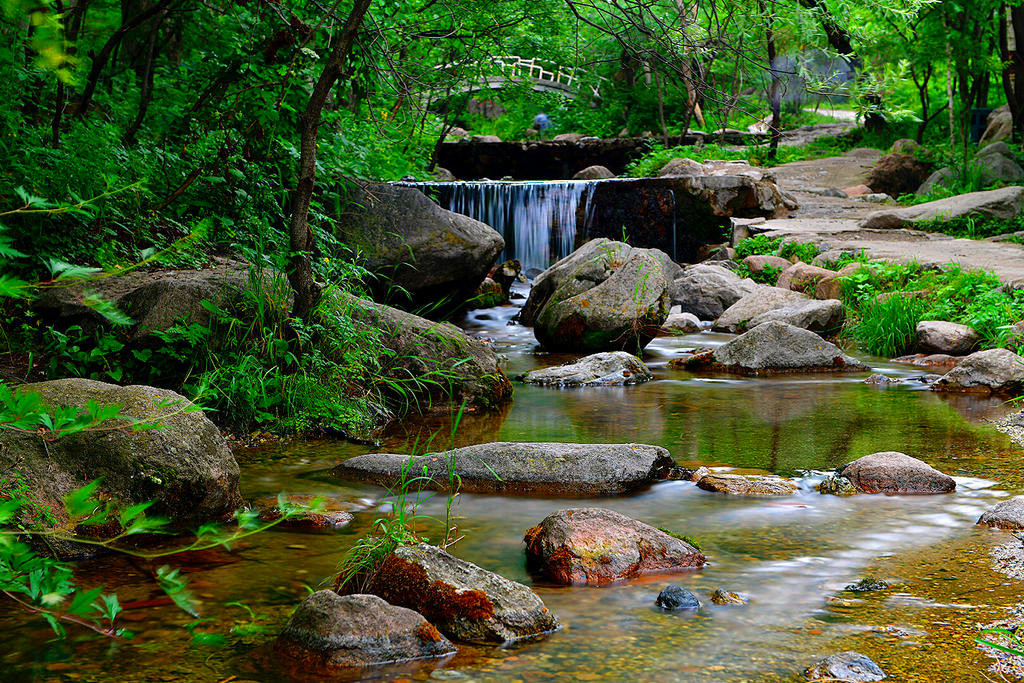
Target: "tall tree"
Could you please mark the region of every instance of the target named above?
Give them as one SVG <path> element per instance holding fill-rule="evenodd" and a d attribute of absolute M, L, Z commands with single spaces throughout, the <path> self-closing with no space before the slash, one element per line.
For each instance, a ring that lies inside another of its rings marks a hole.
<path fill-rule="evenodd" d="M 300 151 L 298 178 L 291 200 L 292 212 L 289 227 L 291 262 L 289 280 L 295 295 L 292 313 L 295 318 L 307 319 L 319 297 L 320 289 L 313 277 L 311 256 L 313 237 L 308 221 L 309 209 L 316 182 L 317 140 L 322 113 L 332 89 L 342 73 L 372 0 L 356 0 L 339 35 L 332 37 L 334 44 L 299 121 Z"/>

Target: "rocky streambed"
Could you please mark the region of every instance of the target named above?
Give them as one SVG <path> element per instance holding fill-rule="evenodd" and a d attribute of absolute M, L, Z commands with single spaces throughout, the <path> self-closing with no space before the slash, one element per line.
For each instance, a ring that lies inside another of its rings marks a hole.
<path fill-rule="evenodd" d="M 929 392 L 921 368 L 855 355 L 857 360 L 901 383 L 866 385 L 867 372 L 757 376 L 687 370 L 673 363 L 700 347 L 720 348 L 737 336 L 702 331 L 678 337 L 655 337 L 644 350 L 646 383 L 573 387 L 517 383 L 515 403 L 496 414 L 465 415 L 450 444 L 451 422 L 419 420 L 394 429 L 379 448 L 334 442 L 295 443 L 238 453 L 242 497 L 253 500 L 278 493 L 325 495 L 354 518 L 350 524 L 328 533 L 268 532 L 229 552 L 208 552 L 182 558 L 206 621 L 196 623 L 154 592 L 143 563 L 100 557 L 81 565 L 82 583 L 103 583 L 123 595 L 126 623 L 145 645 L 117 644 L 82 636 L 51 645 L 45 624 L 7 609 L 0 616 L 10 644 L 2 656 L 7 673 L 20 679 L 129 680 L 278 680 L 282 674 L 270 644 L 301 600 L 335 570 L 341 552 L 369 531 L 392 503 L 384 490 L 360 477 L 344 475 L 346 461 L 372 452 L 408 453 L 427 441 L 458 447 L 494 442 L 542 442 L 658 445 L 650 454 L 610 453 L 636 470 L 622 489 L 566 499 L 560 491 L 468 490 L 457 497 L 453 511 L 460 541 L 448 550 L 460 558 L 531 588 L 562 627 L 539 641 L 527 639 L 508 645 L 459 643 L 456 655 L 441 641 L 427 649 L 444 657 L 351 673 L 350 679 L 571 680 L 795 680 L 808 665 L 834 653 L 853 649 L 872 658 L 895 680 L 982 680 L 990 660 L 974 643 L 978 623 L 999 619 L 1018 601 L 1018 586 L 993 570 L 989 550 L 1011 539 L 1005 533 L 974 525 L 982 513 L 1024 488 L 1017 447 L 985 422 L 1009 411 L 999 398 Z M 675 573 L 645 573 L 608 585 L 563 585 L 529 561 L 524 535 L 531 531 L 536 556 L 552 546 L 538 530 L 556 511 L 602 507 L 649 525 L 652 534 L 686 535 L 679 547 L 692 548 L 708 561 Z M 928 496 L 822 495 L 815 488 L 827 472 L 873 452 L 898 451 L 921 458 L 956 481 L 955 491 Z M 511 377 L 580 358 L 538 350 L 532 329 L 510 324 L 518 305 L 470 312 L 461 325 L 507 359 L 504 370 Z M 686 471 L 706 467 L 718 483 L 730 475 L 777 475 L 789 485 L 777 495 L 733 495 L 668 474 L 662 448 Z M 654 602 L 669 583 L 690 592 L 700 608 L 663 611 Z M 444 496 L 425 499 L 420 513 L 444 518 Z M 846 589 L 868 577 L 885 587 L 864 592 Z M 233 645 L 215 648 L 203 634 L 219 634 Z M 562 459 L 573 468 L 571 448 Z"/>

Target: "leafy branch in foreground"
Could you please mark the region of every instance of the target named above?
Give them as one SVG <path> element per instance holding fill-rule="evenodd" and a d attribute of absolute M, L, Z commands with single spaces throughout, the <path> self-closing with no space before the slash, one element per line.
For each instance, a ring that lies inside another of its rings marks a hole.
<path fill-rule="evenodd" d="M 148 560 L 219 547 L 229 549 L 237 541 L 264 531 L 282 522 L 319 509 L 322 503 L 315 499 L 309 507 L 292 503 L 283 495 L 279 495 L 277 505 L 281 515 L 270 521 L 261 521 L 257 510 L 245 509 L 234 512 L 235 525 L 205 524 L 191 532 L 191 541 L 168 547 L 139 548 L 126 545 L 126 538 L 139 535 L 172 534 L 169 519 L 145 515 L 153 502 L 140 503 L 121 509 L 96 497 L 99 479 L 67 495 L 64 506 L 71 520 L 68 529 L 21 529 L 17 523 L 18 512 L 32 504 L 19 496 L 0 502 L 0 593 L 27 611 L 45 619 L 60 638 L 66 634 L 61 622 L 72 623 L 109 637 L 132 638 L 131 634 L 115 624 L 122 607 L 116 595 L 104 593 L 102 587 L 82 590 L 74 582 L 72 565 L 38 553 L 31 544 L 32 540 L 50 543 L 54 541 L 88 545 Z M 179 608 L 193 616 L 198 614 L 196 604 L 180 571 L 165 565 L 155 569 L 154 580 Z M 76 533 L 79 529 L 101 526 L 121 529 L 114 536 L 100 540 Z"/>

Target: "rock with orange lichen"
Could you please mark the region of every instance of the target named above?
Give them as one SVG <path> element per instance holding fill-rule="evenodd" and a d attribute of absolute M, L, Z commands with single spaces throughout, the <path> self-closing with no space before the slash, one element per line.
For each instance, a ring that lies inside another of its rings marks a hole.
<path fill-rule="evenodd" d="M 449 637 L 459 641 L 484 644 L 510 642 L 539 636 L 556 630 L 559 626 L 558 620 L 545 606 L 542 600 L 528 587 L 453 556 L 438 547 L 422 544 L 399 548 L 386 558 L 372 575 L 354 577 L 347 585 L 378 596 L 392 604 L 403 606 L 417 611 Z"/>
<path fill-rule="evenodd" d="M 275 643 L 275 650 L 285 670 L 292 670 L 307 675 L 329 676 L 332 670 L 352 668 L 447 656 L 457 650 L 438 630 L 413 610 L 392 605 L 374 595 L 356 595 L 340 596 L 332 591 L 322 590 L 307 597 L 294 613 Z"/>
<path fill-rule="evenodd" d="M 703 566 L 707 560 L 700 551 L 682 539 L 614 511 L 600 508 L 577 508 L 559 510 L 525 533 L 527 559 L 541 573 L 554 582 L 569 585 L 581 584 L 602 585 L 648 574 L 689 570 Z"/>

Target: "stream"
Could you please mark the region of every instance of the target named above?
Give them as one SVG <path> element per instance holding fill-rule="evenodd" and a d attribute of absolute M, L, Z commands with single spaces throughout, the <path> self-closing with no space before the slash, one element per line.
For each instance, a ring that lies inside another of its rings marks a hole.
<path fill-rule="evenodd" d="M 863 384 L 864 375 L 801 375 L 773 378 L 703 378 L 667 366 L 686 349 L 723 343 L 731 336 L 708 333 L 655 339 L 645 354 L 656 380 L 639 386 L 564 390 L 516 384 L 515 402 L 501 415 L 466 415 L 454 437 L 456 446 L 491 441 L 641 442 L 665 446 L 679 463 L 800 477 L 800 493 L 781 499 L 733 498 L 700 490 L 692 482 L 666 481 L 627 497 L 586 500 L 458 495 L 453 508 L 460 538 L 452 553 L 535 588 L 564 627 L 544 640 L 506 648 L 462 647 L 455 658 L 368 670 L 351 680 L 570 681 L 796 681 L 806 665 L 830 653 L 853 648 L 869 656 L 898 681 L 983 681 L 991 660 L 974 644 L 978 624 L 1004 617 L 1019 598 L 1019 585 L 991 569 L 990 547 L 1012 540 L 1007 534 L 973 526 L 979 515 L 997 501 L 1024 490 L 1019 448 L 984 422 L 1011 410 L 999 400 L 934 394 L 926 389 L 921 369 L 859 355 L 873 370 L 903 379 L 900 385 L 882 388 Z M 83 585 L 104 584 L 128 604 L 123 623 L 139 638 L 139 644 L 115 642 L 71 628 L 67 641 L 55 641 L 45 622 L 2 605 L 0 619 L 8 647 L 0 655 L 2 680 L 236 681 L 279 680 L 268 653 L 274 635 L 307 592 L 333 573 L 342 554 L 388 508 L 387 493 L 375 487 L 334 482 L 325 473 L 340 460 L 374 450 L 403 451 L 428 442 L 448 447 L 451 427 L 443 420 L 413 420 L 389 435 L 382 449 L 339 442 L 296 442 L 237 452 L 246 498 L 309 493 L 352 503 L 354 523 L 334 533 L 308 534 L 271 530 L 234 549 L 194 553 L 180 560 L 208 621 L 200 621 L 161 601 L 143 563 L 106 557 L 81 564 L 78 576 Z M 591 505 L 605 507 L 697 539 L 711 563 L 696 573 L 656 576 L 608 587 L 557 587 L 534 581 L 525 567 L 522 533 L 556 509 Z M 869 453 L 893 449 L 921 458 L 957 479 L 957 492 L 942 496 L 822 496 L 813 489 L 822 472 Z M 470 312 L 461 324 L 470 334 L 491 340 L 510 376 L 571 358 L 539 352 L 530 329 L 510 324 L 516 305 Z M 653 605 L 660 588 L 675 582 L 696 593 L 705 606 L 697 613 L 663 613 Z M 852 593 L 844 587 L 870 575 L 892 584 L 885 592 Z M 750 597 L 747 605 L 715 606 L 708 598 L 719 587 Z M 420 514 L 444 517 L 445 501 L 439 495 L 424 502 Z M 208 644 L 212 632 L 228 636 L 227 646 Z"/>

